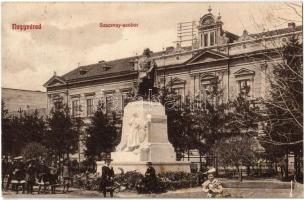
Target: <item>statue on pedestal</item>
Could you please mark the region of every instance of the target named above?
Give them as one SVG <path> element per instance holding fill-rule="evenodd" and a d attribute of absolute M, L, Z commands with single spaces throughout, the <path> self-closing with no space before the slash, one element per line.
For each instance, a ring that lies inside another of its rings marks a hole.
<path fill-rule="evenodd" d="M 146 168 L 145 163 L 149 161 L 154 162 L 158 171 L 183 171 L 190 172 L 190 162 L 176 162 L 176 154 L 173 146 L 168 139 L 167 124 L 167 118 L 164 105 L 157 101 L 153 101 L 157 94 L 156 79 L 156 63 L 151 57 L 149 49 L 145 49 L 142 56 L 138 61 L 134 61 L 134 67 L 138 74 L 138 81 L 135 101 L 130 102 L 124 107 L 122 129 L 120 142 L 116 149 L 116 151 L 111 153 L 111 157 L 115 166 L 114 171 L 118 172 L 119 168 L 128 171 L 135 170 L 144 173 Z"/>
<path fill-rule="evenodd" d="M 155 61 L 151 58 L 151 52 L 149 48 L 145 48 L 143 53 L 143 57 L 139 59 L 138 64 L 138 70 L 137 68 L 138 74 L 138 84 L 136 97 L 141 97 L 145 100 L 149 98 L 151 94 L 152 95 L 157 93 L 157 89 L 155 84 L 156 80 L 156 65 Z"/>

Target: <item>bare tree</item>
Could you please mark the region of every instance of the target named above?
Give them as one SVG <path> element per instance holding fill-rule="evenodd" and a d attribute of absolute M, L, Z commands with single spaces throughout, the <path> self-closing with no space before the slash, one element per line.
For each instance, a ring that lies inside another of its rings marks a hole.
<path fill-rule="evenodd" d="M 213 154 L 216 154 L 218 158 L 219 163 L 223 166 L 231 166 L 235 167 L 238 173 L 238 177 L 241 182 L 242 180 L 242 167 L 249 164 L 250 165 L 254 162 L 255 158 L 254 145 L 254 139 L 245 135 L 238 135 L 240 136 L 236 136 L 227 138 L 223 138 L 217 141 L 212 148 Z"/>
<path fill-rule="evenodd" d="M 302 137 L 294 137 L 295 135 L 289 132 L 295 129 L 290 129 L 285 132 L 281 129 L 277 130 L 277 135 L 279 135 L 280 139 L 271 135 L 274 131 L 274 127 L 278 125 L 294 124 L 295 128 L 299 130 L 303 130 L 303 108 L 302 104 L 303 94 L 302 90 L 303 86 L 302 39 L 302 28 L 296 27 L 294 23 L 289 23 L 288 28 L 269 31 L 267 28 L 270 27 L 276 28 L 281 25 L 280 23 L 294 22 L 301 21 L 302 17 L 301 12 L 302 8 L 301 4 L 291 2 L 282 4 L 278 7 L 272 7 L 265 10 L 270 16 L 271 20 L 265 20 L 269 24 L 258 24 L 252 15 L 251 19 L 253 24 L 260 33 L 249 35 L 250 39 L 256 39 L 256 43 L 260 48 L 258 53 L 249 53 L 245 54 L 247 61 L 254 61 L 257 63 L 254 67 L 260 71 L 263 77 L 260 78 L 265 79 L 263 86 L 266 90 L 262 97 L 252 101 L 258 104 L 260 108 L 258 111 L 261 117 L 256 119 L 260 122 L 260 128 L 263 128 L 264 132 L 268 137 L 263 139 L 263 142 L 275 145 L 297 145 L 303 143 L 302 133 L 295 133 Z M 283 16 L 278 17 L 276 13 L 279 9 L 280 12 L 294 13 L 294 19 L 288 19 Z M 276 110 L 274 114 L 274 107 Z M 277 24 L 272 24 L 274 22 Z"/>
<path fill-rule="evenodd" d="M 262 48 L 258 56 L 251 54 L 247 54 L 247 59 L 258 63 L 256 67 L 260 67 L 262 76 L 264 75 L 266 92 L 258 101 L 260 107 L 258 123 L 261 131 L 259 135 L 260 143 L 264 146 L 266 151 L 268 151 L 275 156 L 274 152 L 282 152 L 276 156 L 285 155 L 284 161 L 286 170 L 285 176 L 288 177 L 288 153 L 293 152 L 295 156 L 295 162 L 296 176 L 300 170 L 299 160 L 303 153 L 303 64 L 302 31 L 302 27 L 297 27 L 294 22 L 301 22 L 302 18 L 302 8 L 301 4 L 293 3 L 285 3 L 280 9 L 293 13 L 293 19 L 283 16 L 276 17 L 276 24 L 271 24 L 271 20 L 267 26 L 265 24 L 261 26 L 256 23 L 253 16 L 252 21 L 258 30 L 262 27 L 263 31 L 259 34 L 253 35 Z M 288 28 L 278 30 L 266 31 L 268 26 L 276 28 L 284 24 L 288 23 Z M 275 8 L 271 8 L 268 12 L 275 12 Z"/>

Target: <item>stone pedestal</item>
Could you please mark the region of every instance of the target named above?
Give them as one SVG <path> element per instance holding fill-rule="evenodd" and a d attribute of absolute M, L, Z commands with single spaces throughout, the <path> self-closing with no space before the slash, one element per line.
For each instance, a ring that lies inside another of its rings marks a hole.
<path fill-rule="evenodd" d="M 165 109 L 160 103 L 145 101 L 130 102 L 125 108 L 124 111 L 121 141 L 116 150 L 110 155 L 113 160 L 112 165 L 114 168 L 115 173 L 120 173 L 119 167 L 125 171 L 125 172 L 135 170 L 144 173 L 146 169 L 146 162 L 150 161 L 153 165 L 158 173 L 160 172 L 173 171 L 181 171 L 190 172 L 190 163 L 188 162 L 176 161 L 176 154 L 172 145 L 168 140 L 167 125 L 167 118 L 165 113 Z"/>

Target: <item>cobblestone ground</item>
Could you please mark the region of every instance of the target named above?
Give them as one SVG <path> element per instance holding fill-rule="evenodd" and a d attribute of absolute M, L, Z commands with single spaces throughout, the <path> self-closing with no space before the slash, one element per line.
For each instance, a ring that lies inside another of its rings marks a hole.
<path fill-rule="evenodd" d="M 225 188 L 230 193 L 232 198 L 288 198 L 290 194 L 290 189 L 261 189 L 253 188 L 255 189 L 245 188 Z M 39 198 L 43 197 L 54 198 L 69 198 L 73 197 L 78 198 L 99 198 L 103 196 L 102 194 L 96 191 L 90 191 L 80 190 L 72 187 L 70 193 L 62 194 L 61 187 L 56 190 L 57 194 L 38 194 L 35 191 L 33 195 L 23 194 L 17 194 L 11 191 L 5 192 L 2 193 L 4 198 Z M 205 195 L 198 186 L 197 188 L 185 189 L 174 191 L 170 191 L 166 193 L 158 194 L 139 194 L 131 192 L 114 193 L 114 197 L 137 198 L 152 198 L 156 197 L 161 198 L 170 198 L 174 197 L 179 198 L 205 198 Z M 297 193 L 293 193 L 293 197 L 302 197 Z"/>

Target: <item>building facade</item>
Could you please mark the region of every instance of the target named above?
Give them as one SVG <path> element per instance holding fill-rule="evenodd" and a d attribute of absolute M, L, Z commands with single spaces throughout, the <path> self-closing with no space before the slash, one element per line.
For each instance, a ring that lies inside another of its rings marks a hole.
<path fill-rule="evenodd" d="M 8 88 L 2 88 L 2 98 L 4 102 L 5 106 L 5 109 L 7 109 L 9 115 L 19 115 L 24 112 L 30 114 L 34 112 L 36 110 L 38 111 L 40 116 L 45 116 L 46 114 L 47 108 L 46 110 L 47 104 L 47 97 L 46 92 L 29 90 L 25 90 Z"/>
<path fill-rule="evenodd" d="M 176 47 L 168 47 L 166 50 L 152 53 L 152 57 L 154 58 L 157 65 L 157 83 L 160 88 L 166 86 L 173 90 L 183 97 L 187 96 L 192 97 L 199 95 L 205 98 L 208 98 L 206 91 L 216 83 L 223 92 L 223 101 L 233 100 L 244 88 L 249 88 L 249 97 L 253 100 L 257 100 L 261 97 L 265 97 L 269 89 L 269 83 L 267 74 L 271 74 L 272 66 L 283 61 L 278 52 L 278 48 L 285 44 L 291 36 L 296 35 L 302 41 L 302 26 L 297 26 L 293 23 L 286 24 L 286 28 L 277 30 L 263 32 L 255 34 L 251 34 L 244 30 L 241 36 L 236 35 L 223 29 L 224 24 L 220 16 L 216 18 L 209 9 L 209 13 L 200 18 L 197 28 L 197 36 L 193 41 L 192 46 L 182 47 L 180 43 L 177 43 Z M 99 100 L 105 104 L 106 112 L 116 111 L 121 112 L 126 104 L 128 94 L 132 91 L 137 84 L 137 65 L 140 55 L 131 57 L 109 61 L 99 61 L 98 63 L 85 66 L 80 66 L 64 75 L 60 76 L 54 74 L 44 85 L 47 90 L 47 108 L 49 112 L 55 100 L 62 99 L 64 103 L 68 104 L 71 109 L 71 115 L 82 117 L 86 123 L 90 123 L 89 119 L 93 114 Z"/>

